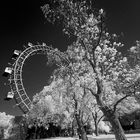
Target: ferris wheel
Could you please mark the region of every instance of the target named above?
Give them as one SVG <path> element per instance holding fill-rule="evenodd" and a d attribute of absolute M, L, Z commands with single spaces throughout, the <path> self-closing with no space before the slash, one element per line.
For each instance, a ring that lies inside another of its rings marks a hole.
<path fill-rule="evenodd" d="M 46 55 L 50 53 L 52 54 L 55 53 L 55 54 L 61 56 L 59 57 L 63 57 L 63 53 L 62 55 L 58 50 L 46 45 L 44 42 L 42 45 L 34 45 L 30 43 L 28 43 L 28 47 L 26 47 L 23 51 L 15 50 L 13 55 L 12 58 L 14 61 L 10 66 L 6 67 L 4 72 L 3 75 L 4 76 L 8 77 L 8 81 L 10 88 L 11 91 L 7 94 L 6 100 L 10 100 L 10 99 L 14 98 L 16 102 L 16 105 L 26 114 L 30 110 L 30 106 L 32 102 L 28 96 L 24 87 L 23 82 L 22 74 L 23 66 L 27 58 L 33 55 L 38 54 L 42 54 Z"/>

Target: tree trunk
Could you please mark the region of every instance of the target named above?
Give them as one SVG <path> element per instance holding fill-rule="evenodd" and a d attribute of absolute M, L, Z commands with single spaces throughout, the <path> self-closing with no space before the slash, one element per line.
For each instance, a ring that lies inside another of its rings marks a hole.
<path fill-rule="evenodd" d="M 127 138 L 125 136 L 124 132 L 118 119 L 119 118 L 114 118 L 116 119 L 110 119 L 110 122 L 114 131 L 114 132 L 116 139 L 117 140 L 127 140 Z"/>
<path fill-rule="evenodd" d="M 76 129 L 74 129 L 75 125 L 75 120 L 73 120 L 72 123 L 72 128 L 71 132 L 72 130 L 71 134 L 72 138 L 75 134 L 74 130 Z"/>
<path fill-rule="evenodd" d="M 96 121 L 95 123 L 95 135 L 98 136 L 99 136 L 98 125 Z"/>
<path fill-rule="evenodd" d="M 111 125 L 114 132 L 114 133 L 116 140 L 127 140 L 127 139 L 124 133 L 124 130 L 123 130 L 118 118 L 118 116 L 116 112 L 117 111 L 115 111 L 107 106 L 104 105 L 103 102 L 100 97 L 101 97 L 100 94 L 101 91 L 100 88 L 101 90 L 100 86 L 98 86 L 99 90 L 98 88 L 99 96 L 96 96 L 96 100 L 98 104 L 99 105 L 101 110 L 106 118 L 107 118 Z"/>
<path fill-rule="evenodd" d="M 86 132 L 82 122 L 81 122 L 80 118 L 78 114 L 75 115 L 78 127 L 78 132 L 80 133 L 79 138 L 81 138 L 83 140 L 88 140 Z"/>
<path fill-rule="evenodd" d="M 112 112 L 114 111 L 112 110 L 107 107 L 106 107 L 101 109 L 103 112 L 105 116 L 111 124 L 113 130 L 115 135 L 116 140 L 127 140 L 127 139 L 124 133 L 124 130 L 123 130 L 118 118 L 117 114 Z"/>

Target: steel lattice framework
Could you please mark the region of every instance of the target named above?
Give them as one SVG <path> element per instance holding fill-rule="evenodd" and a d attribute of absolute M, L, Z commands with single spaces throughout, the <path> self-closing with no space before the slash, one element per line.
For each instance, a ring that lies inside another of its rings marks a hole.
<path fill-rule="evenodd" d="M 55 52 L 53 48 L 48 46 L 45 44 L 39 45 L 35 45 L 29 44 L 29 47 L 27 48 L 23 51 L 22 51 L 12 66 L 12 73 L 10 74 L 9 79 L 8 79 L 12 94 L 13 92 L 14 94 L 14 98 L 16 102 L 16 105 L 19 106 L 20 109 L 25 113 L 27 113 L 29 111 L 31 103 L 31 101 L 26 92 L 23 84 L 22 75 L 22 71 L 25 60 L 32 55 L 39 54 L 37 53 L 41 54 L 45 54 L 45 55 L 51 51 L 51 52 Z"/>

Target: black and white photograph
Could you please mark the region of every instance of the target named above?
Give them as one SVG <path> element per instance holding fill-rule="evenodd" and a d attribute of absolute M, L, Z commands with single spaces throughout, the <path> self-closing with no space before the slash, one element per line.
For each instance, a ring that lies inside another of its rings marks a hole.
<path fill-rule="evenodd" d="M 1 96 L 0 101 L 0 140 L 140 140 L 140 0 L 45 0 L 23 0 L 21 1 L 2 1 L 0 5 L 0 75 L 0 91 Z"/>

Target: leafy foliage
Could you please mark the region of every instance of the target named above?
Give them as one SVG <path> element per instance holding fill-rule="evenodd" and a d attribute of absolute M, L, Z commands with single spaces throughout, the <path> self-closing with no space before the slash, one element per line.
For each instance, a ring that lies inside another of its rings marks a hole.
<path fill-rule="evenodd" d="M 0 113 L 0 131 L 3 132 L 3 138 L 7 139 L 7 138 L 11 137 L 11 133 L 12 125 L 13 127 L 12 121 L 14 118 L 15 117 L 11 115 L 7 115 L 4 111 L 3 113 Z"/>

